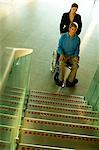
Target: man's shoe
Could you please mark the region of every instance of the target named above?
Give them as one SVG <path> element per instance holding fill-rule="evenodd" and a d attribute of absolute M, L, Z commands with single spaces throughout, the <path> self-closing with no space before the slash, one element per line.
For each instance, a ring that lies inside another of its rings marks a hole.
<path fill-rule="evenodd" d="M 67 80 L 66 83 L 66 87 L 73 87 L 75 85 L 73 83 Z"/>
<path fill-rule="evenodd" d="M 63 81 L 57 80 L 56 82 L 56 86 L 57 85 L 61 87 L 63 87 Z"/>
<path fill-rule="evenodd" d="M 67 80 L 66 83 L 66 87 L 74 87 L 76 83 L 77 84 L 78 83 L 78 79 L 74 79 L 74 80 L 75 81 L 71 82 Z"/>
<path fill-rule="evenodd" d="M 72 82 L 74 85 L 78 83 L 78 79 L 74 79 L 74 81 Z"/>

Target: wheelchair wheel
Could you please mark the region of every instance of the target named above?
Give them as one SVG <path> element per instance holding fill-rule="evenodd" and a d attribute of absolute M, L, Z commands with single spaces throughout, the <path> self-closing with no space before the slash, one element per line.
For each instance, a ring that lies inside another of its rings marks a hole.
<path fill-rule="evenodd" d="M 54 50 L 52 54 L 51 62 L 51 66 L 50 69 L 52 73 L 55 72 L 56 66 L 56 59 L 57 53 L 56 55 L 56 50 Z"/>

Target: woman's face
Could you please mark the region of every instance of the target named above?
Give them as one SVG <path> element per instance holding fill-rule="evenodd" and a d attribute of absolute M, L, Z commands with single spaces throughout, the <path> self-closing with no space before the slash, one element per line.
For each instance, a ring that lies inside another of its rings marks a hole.
<path fill-rule="evenodd" d="M 71 7 L 71 13 L 73 14 L 77 12 L 78 8 L 76 7 Z"/>

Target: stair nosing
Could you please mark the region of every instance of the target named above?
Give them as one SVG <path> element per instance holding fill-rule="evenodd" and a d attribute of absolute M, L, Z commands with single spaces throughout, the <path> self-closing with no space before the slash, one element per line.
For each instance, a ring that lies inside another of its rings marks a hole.
<path fill-rule="evenodd" d="M 79 117 L 83 118 L 88 119 L 86 118 L 94 120 L 99 120 L 99 118 L 86 116 L 76 115 L 67 114 L 59 113 L 52 112 L 42 111 L 32 110 L 26 109 L 26 113 L 27 111 L 34 112 L 44 113 L 53 114 L 59 115 L 68 116 L 76 117 L 79 118 L 77 117 L 81 118 Z"/>
<path fill-rule="evenodd" d="M 24 147 L 24 145 L 32 147 L 30 146 L 32 146 L 44 148 L 52 148 L 58 150 L 76 150 L 74 149 L 73 149 L 69 148 L 71 149 L 65 148 L 66 149 L 63 148 L 50 146 L 39 145 L 31 144 L 19 143 L 19 145 L 23 145 Z"/>
<path fill-rule="evenodd" d="M 67 95 L 60 93 L 51 93 L 47 91 L 40 91 L 34 90 L 30 90 L 30 92 L 39 93 L 40 93 L 44 94 L 42 93 L 47 94 L 54 96 L 53 95 L 61 96 L 72 97 L 82 98 L 80 99 L 84 98 L 84 96 L 72 95 Z"/>
<path fill-rule="evenodd" d="M 60 123 L 64 124 L 75 125 L 83 126 L 95 128 L 99 128 L 99 126 L 94 125 L 90 124 L 91 125 L 87 124 L 79 123 L 67 122 L 54 120 L 50 120 L 46 119 L 36 118 L 24 117 L 24 119 L 26 119 L 30 120 L 28 119 L 32 120 L 36 120 L 43 121 L 48 122 L 46 121 L 51 122 Z"/>
<path fill-rule="evenodd" d="M 27 107 L 30 111 L 31 109 L 28 108 L 28 107 L 30 105 L 38 106 L 39 108 L 39 106 L 44 107 L 48 107 L 53 108 L 55 108 L 53 107 L 62 109 L 67 110 L 71 110 L 72 111 L 73 110 L 81 112 L 79 111 L 83 112 L 92 113 L 94 114 L 95 112 L 96 116 L 98 114 L 99 116 L 99 113 L 96 111 L 94 111 L 82 109 L 77 108 L 79 109 L 75 108 L 71 108 L 61 107 L 55 106 L 49 105 L 51 106 L 47 105 L 38 104 L 40 105 L 36 104 L 34 104 L 28 103 L 28 105 Z M 48 108 L 48 109 L 49 109 L 50 108 Z"/>
<path fill-rule="evenodd" d="M 44 133 L 45 132 L 55 134 L 61 135 L 59 134 L 63 135 L 67 135 L 68 137 L 68 135 L 72 136 L 83 137 L 90 138 L 94 138 L 99 139 L 99 137 L 95 136 L 87 135 L 83 135 L 70 133 L 57 132 L 53 131 L 50 131 L 46 130 L 48 131 L 44 130 L 40 130 L 34 129 L 22 128 L 22 130 L 34 131 L 39 132 L 43 132 Z"/>
<path fill-rule="evenodd" d="M 39 101 L 41 102 L 54 103 L 57 105 L 57 103 L 61 105 L 61 104 L 64 105 L 65 108 L 65 105 L 78 106 L 84 107 L 88 107 L 88 108 L 92 109 L 92 106 L 90 105 L 85 104 L 87 103 L 83 104 L 78 103 L 74 104 L 76 103 L 72 103 L 64 102 L 65 103 L 61 102 L 50 101 L 42 100 L 35 100 L 35 102 L 34 103 L 37 104 L 36 102 Z M 34 102 L 30 102 L 27 104 L 34 104 L 32 103 Z M 45 103 L 45 105 L 46 105 L 46 104 Z"/>

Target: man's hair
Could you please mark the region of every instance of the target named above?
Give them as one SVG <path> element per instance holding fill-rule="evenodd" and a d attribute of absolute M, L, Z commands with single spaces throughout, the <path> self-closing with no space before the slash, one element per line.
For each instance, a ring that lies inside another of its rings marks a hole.
<path fill-rule="evenodd" d="M 78 4 L 74 3 L 70 6 L 73 7 L 74 7 L 78 8 Z"/>
<path fill-rule="evenodd" d="M 70 22 L 69 28 L 74 27 L 78 29 L 78 24 L 76 22 L 72 22 L 71 24 Z"/>

